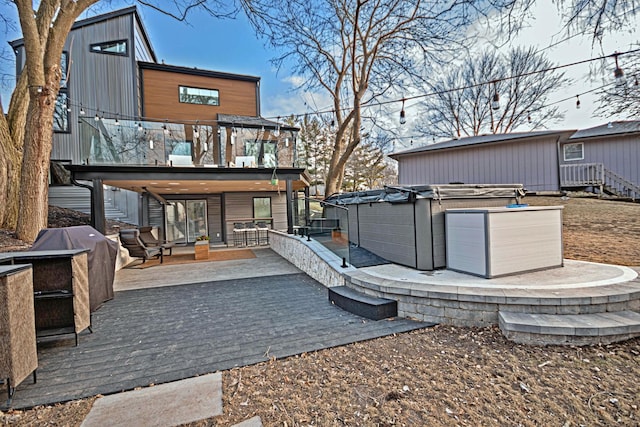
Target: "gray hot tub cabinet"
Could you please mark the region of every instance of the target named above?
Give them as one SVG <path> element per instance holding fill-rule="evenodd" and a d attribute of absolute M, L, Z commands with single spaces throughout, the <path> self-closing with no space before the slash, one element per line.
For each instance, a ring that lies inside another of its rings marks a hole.
<path fill-rule="evenodd" d="M 329 197 L 325 201 L 348 208 L 348 229 L 350 242 L 392 262 L 421 270 L 432 270 L 446 267 L 445 224 L 445 210 L 456 208 L 485 207 L 501 207 L 518 202 L 523 193 L 522 184 L 489 185 L 478 185 L 444 184 L 401 187 L 388 187 L 384 189 L 364 192 L 345 193 Z M 339 209 L 326 206 L 325 217 L 346 216 Z"/>

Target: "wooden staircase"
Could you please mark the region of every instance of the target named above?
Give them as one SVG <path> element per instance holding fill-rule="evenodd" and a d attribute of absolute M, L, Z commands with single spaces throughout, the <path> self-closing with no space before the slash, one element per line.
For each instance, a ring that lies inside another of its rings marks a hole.
<path fill-rule="evenodd" d="M 561 186 L 563 189 L 570 188 L 589 188 L 598 189 L 601 194 L 607 194 L 619 197 L 629 198 L 635 201 L 640 199 L 640 185 L 632 182 L 618 174 L 604 167 L 604 163 L 579 163 L 581 164 L 560 165 L 561 179 Z"/>

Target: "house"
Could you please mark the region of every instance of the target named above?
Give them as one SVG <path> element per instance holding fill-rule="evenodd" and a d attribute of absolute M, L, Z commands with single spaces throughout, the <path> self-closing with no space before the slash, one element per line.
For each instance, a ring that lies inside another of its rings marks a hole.
<path fill-rule="evenodd" d="M 561 144 L 560 168 L 563 188 L 570 189 L 574 188 L 583 189 L 635 199 L 640 199 L 640 121 L 618 121 L 578 131 Z"/>
<path fill-rule="evenodd" d="M 569 130 L 553 130 L 477 136 L 451 140 L 394 153 L 389 156 L 398 161 L 399 185 L 441 184 L 446 183 L 486 184 L 522 183 L 529 192 L 556 192 L 579 189 L 640 199 L 640 173 L 637 168 L 640 163 L 640 121 L 628 122 L 618 122 L 579 131 Z"/>
<path fill-rule="evenodd" d="M 229 243 L 234 222 L 265 221 L 275 229 L 292 230 L 299 192 L 308 195 L 308 177 L 298 161 L 297 128 L 260 117 L 260 77 L 159 63 L 135 6 L 75 22 L 67 39 L 62 60 L 64 74 L 54 117 L 54 133 L 49 203 L 91 212 L 97 229 L 104 229 L 105 215 L 138 225 L 155 225 L 163 237 L 190 244 L 200 235 L 208 235 L 213 242 Z M 24 48 L 22 39 L 11 42 L 17 59 L 17 74 L 24 65 Z"/>

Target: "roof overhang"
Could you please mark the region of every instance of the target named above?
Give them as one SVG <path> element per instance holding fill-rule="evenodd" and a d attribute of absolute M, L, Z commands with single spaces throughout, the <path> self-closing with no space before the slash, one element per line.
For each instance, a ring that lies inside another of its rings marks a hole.
<path fill-rule="evenodd" d="M 286 191 L 286 182 L 290 180 L 294 191 L 301 190 L 309 186 L 310 180 L 303 168 L 275 168 L 276 185 L 273 181 L 275 169 L 259 168 L 169 167 L 165 166 L 114 166 L 92 165 L 64 165 L 71 173 L 73 180 L 91 180 L 98 179 L 102 180 L 103 184 L 140 193 L 149 193 L 160 196 L 175 195 L 191 195 L 218 194 L 228 192 L 263 192 Z"/>

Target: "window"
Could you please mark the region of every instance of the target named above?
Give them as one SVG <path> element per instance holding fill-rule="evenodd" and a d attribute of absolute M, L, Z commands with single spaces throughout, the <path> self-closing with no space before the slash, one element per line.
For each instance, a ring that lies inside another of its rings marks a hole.
<path fill-rule="evenodd" d="M 69 133 L 71 132 L 69 124 L 70 122 L 70 114 L 68 90 L 68 52 L 62 52 L 61 61 L 61 73 L 62 73 L 59 92 L 56 101 L 53 117 L 53 130 L 57 133 Z"/>
<path fill-rule="evenodd" d="M 257 159 L 258 167 L 273 168 L 277 166 L 277 158 L 276 143 L 272 141 L 260 140 L 262 141 L 254 141 L 250 140 L 245 142 L 245 156 L 252 156 Z"/>
<path fill-rule="evenodd" d="M 66 91 L 61 89 L 57 97 L 53 117 L 53 128 L 54 132 L 61 133 L 70 133 L 69 121 L 70 122 L 69 116 L 70 114 L 69 110 L 68 97 Z"/>
<path fill-rule="evenodd" d="M 583 143 L 570 143 L 568 144 L 564 144 L 563 148 L 564 156 L 564 160 L 566 161 L 583 160 L 584 158 Z"/>
<path fill-rule="evenodd" d="M 127 40 L 119 40 L 113 41 L 93 44 L 90 45 L 90 52 L 109 54 L 115 55 L 128 56 L 128 44 Z"/>
<path fill-rule="evenodd" d="M 271 219 L 272 215 L 271 204 L 271 197 L 253 197 L 253 217 L 257 219 Z"/>
<path fill-rule="evenodd" d="M 179 86 L 179 102 L 184 103 L 215 106 L 219 106 L 219 91 L 214 89 L 195 88 L 184 86 Z"/>

